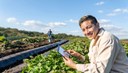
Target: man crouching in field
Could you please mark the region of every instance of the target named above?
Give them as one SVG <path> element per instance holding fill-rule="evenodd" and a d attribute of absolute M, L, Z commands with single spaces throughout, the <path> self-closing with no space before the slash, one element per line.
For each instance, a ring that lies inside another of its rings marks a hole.
<path fill-rule="evenodd" d="M 128 59 L 125 52 L 123 47 L 121 45 L 118 38 L 114 35 L 106 31 L 102 28 L 99 27 L 99 23 L 95 17 L 91 15 L 86 15 L 88 16 L 84 16 L 80 19 L 79 23 L 81 30 L 82 28 L 83 33 L 87 38 L 91 39 L 91 41 L 88 55 L 89 57 L 90 63 L 88 64 L 75 64 L 71 59 L 67 57 L 63 58 L 64 61 L 66 65 L 67 65 L 72 68 L 77 69 L 79 71 L 86 73 L 128 73 Z M 80 58 L 83 59 L 82 55 L 79 53 L 73 50 L 66 50 L 73 56 L 75 56 Z"/>

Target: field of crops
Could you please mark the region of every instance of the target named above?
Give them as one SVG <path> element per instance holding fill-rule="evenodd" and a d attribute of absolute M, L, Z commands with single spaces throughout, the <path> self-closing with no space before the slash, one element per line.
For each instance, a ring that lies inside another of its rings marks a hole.
<path fill-rule="evenodd" d="M 22 38 L 14 40 L 8 40 L 4 38 L 6 37 L 0 36 L 0 58 L 8 55 L 23 51 L 35 48 L 45 45 L 49 44 L 48 40 L 46 39 L 48 38 L 42 37 L 32 37 Z M 51 42 L 55 42 L 58 40 L 55 40 Z"/>
<path fill-rule="evenodd" d="M 16 29 L 12 29 L 8 28 L 7 29 L 3 28 L 0 28 L 0 58 L 5 57 L 3 56 L 9 55 L 13 53 L 16 53 L 20 51 L 24 51 L 30 49 L 31 49 L 42 46 L 48 44 L 49 44 L 47 40 L 48 40 L 47 35 L 47 34 L 40 33 L 36 32 L 20 31 Z M 54 73 L 82 73 L 70 68 L 64 64 L 62 57 L 56 50 L 57 49 L 55 49 L 48 52 L 49 53 L 48 55 L 42 54 L 38 55 L 35 57 L 31 56 L 30 58 L 32 59 L 25 59 L 24 62 L 25 63 L 28 65 L 22 69 L 22 73 Z M 89 40 L 86 38 L 82 38 L 84 37 L 70 35 L 64 34 L 58 34 L 54 35 L 54 37 L 59 40 L 63 39 L 67 40 L 66 39 L 70 41 L 62 46 L 65 50 L 72 49 L 84 55 L 85 59 L 86 59 L 85 62 L 80 62 L 77 58 L 73 57 L 70 57 L 77 63 L 87 63 L 89 62 L 87 53 L 88 53 L 89 44 Z M 121 41 L 121 42 L 126 52 L 128 57 L 128 40 Z"/>
<path fill-rule="evenodd" d="M 31 59 L 27 59 L 23 61 L 26 63 L 27 63 L 27 67 L 25 67 L 22 71 L 22 73 L 28 72 L 29 73 L 82 73 L 80 72 L 79 72 L 66 66 L 63 61 L 62 57 L 56 50 L 52 50 L 52 52 L 51 50 L 48 56 L 42 54 L 35 57 L 32 57 L 31 55 Z M 63 48 L 67 50 L 68 49 L 73 49 L 78 52 L 85 56 L 85 60 L 86 58 L 85 62 L 83 62 L 84 63 L 88 63 L 89 62 L 87 54 L 88 53 L 89 41 L 89 40 L 82 38 L 79 38 L 75 39 L 71 39 L 73 40 L 68 43 L 62 46 Z M 122 43 L 127 53 L 128 56 L 128 44 L 124 43 Z M 77 63 L 82 63 L 74 57 L 71 58 Z"/>

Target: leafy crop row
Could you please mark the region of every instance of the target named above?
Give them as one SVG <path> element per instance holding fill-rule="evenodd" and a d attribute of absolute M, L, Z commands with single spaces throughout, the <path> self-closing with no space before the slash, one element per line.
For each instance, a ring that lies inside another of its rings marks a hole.
<path fill-rule="evenodd" d="M 25 72 L 30 73 L 82 73 L 70 68 L 64 64 L 62 57 L 56 50 L 51 50 L 53 51 L 50 51 L 48 56 L 47 56 L 43 54 L 39 55 L 35 57 L 32 57 L 31 55 L 31 59 L 28 59 L 24 60 L 27 65 L 22 71 L 22 73 L 27 73 Z M 71 39 L 74 40 L 69 42 L 63 46 L 62 47 L 67 50 L 70 49 L 72 49 L 80 53 L 85 56 L 85 62 L 81 62 L 77 59 L 74 57 L 71 58 L 73 59 L 75 63 L 87 63 L 89 62 L 87 54 L 88 53 L 89 41 L 89 40 L 81 38 L 76 38 L 78 39 Z M 123 44 L 124 48 L 127 48 L 125 49 L 128 54 L 128 44 Z"/>
<path fill-rule="evenodd" d="M 42 54 L 35 57 L 34 59 L 32 56 L 30 60 L 28 59 L 25 60 L 26 64 L 27 62 L 27 67 L 25 67 L 22 71 L 22 73 L 26 73 L 24 72 L 31 73 L 62 73 L 60 72 L 65 73 L 81 73 L 77 71 L 66 66 L 63 61 L 62 57 L 56 50 L 52 50 L 52 52 L 51 50 L 48 56 L 46 56 Z M 89 62 L 88 59 L 87 53 L 88 51 L 87 46 L 89 45 L 84 45 L 86 44 L 84 43 L 88 41 L 83 41 L 82 39 L 75 39 L 74 41 L 70 42 L 63 46 L 62 47 L 67 50 L 68 49 L 73 49 L 79 52 L 84 55 L 85 55 L 86 59 L 85 63 Z M 71 58 L 77 63 L 82 63 L 74 57 Z M 77 41 L 80 40 L 82 41 Z"/>

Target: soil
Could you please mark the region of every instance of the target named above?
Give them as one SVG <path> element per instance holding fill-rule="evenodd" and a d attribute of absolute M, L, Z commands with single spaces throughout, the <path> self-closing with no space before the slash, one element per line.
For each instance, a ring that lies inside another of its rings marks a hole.
<path fill-rule="evenodd" d="M 46 45 L 57 42 L 58 41 L 60 40 L 55 40 L 49 43 L 46 39 L 45 41 L 44 41 L 37 43 L 26 44 L 17 46 L 14 48 L 10 48 L 10 49 L 0 53 L 0 58 L 4 57 L 5 56 L 19 52 L 31 49 L 35 48 Z"/>

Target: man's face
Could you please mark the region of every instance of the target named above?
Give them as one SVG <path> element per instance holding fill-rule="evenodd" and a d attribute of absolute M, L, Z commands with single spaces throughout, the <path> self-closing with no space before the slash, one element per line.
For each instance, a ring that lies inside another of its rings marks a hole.
<path fill-rule="evenodd" d="M 88 38 L 92 40 L 93 38 L 94 40 L 96 36 L 99 29 L 99 24 L 97 23 L 96 25 L 92 24 L 90 20 L 86 21 L 85 20 L 82 24 L 81 22 L 81 28 L 83 32 L 84 35 Z"/>

